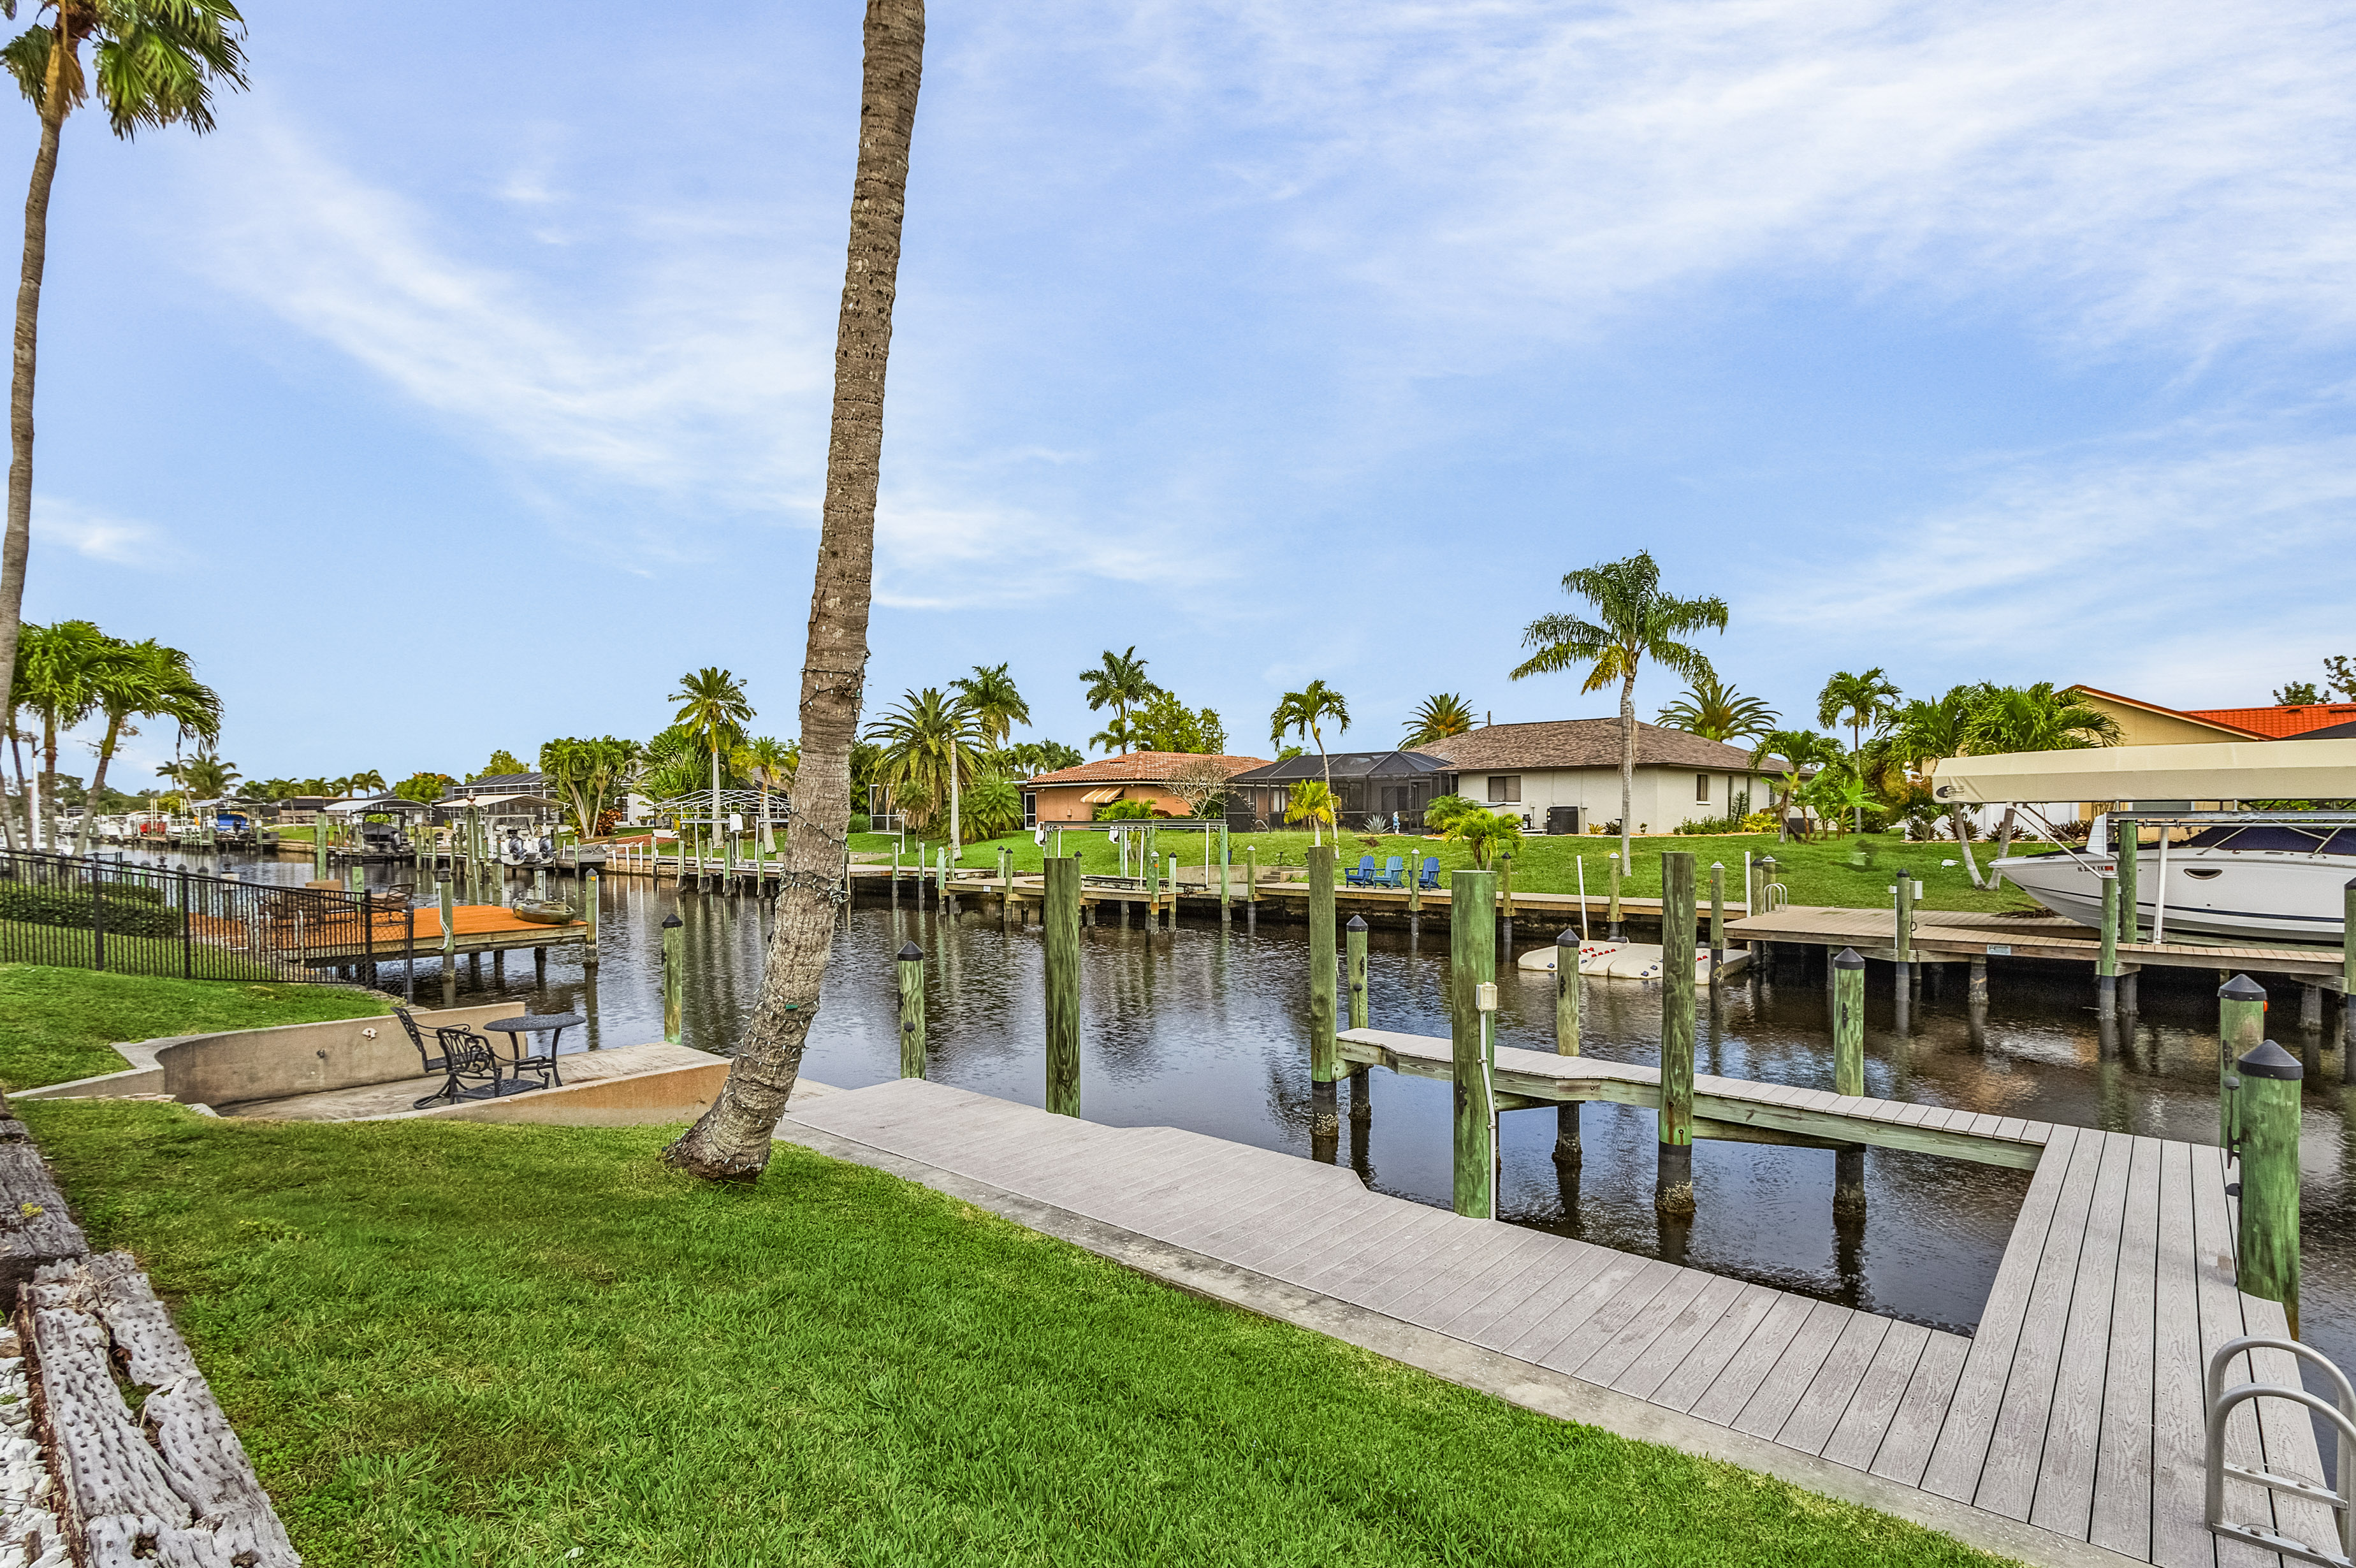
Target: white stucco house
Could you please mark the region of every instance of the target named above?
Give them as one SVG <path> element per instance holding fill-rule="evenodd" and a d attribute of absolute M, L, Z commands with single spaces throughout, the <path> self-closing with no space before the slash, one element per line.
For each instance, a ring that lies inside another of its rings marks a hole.
<path fill-rule="evenodd" d="M 1457 793 L 1523 822 L 1526 831 L 1580 834 L 1617 820 L 1621 813 L 1621 737 L 1618 719 L 1603 718 L 1485 726 L 1418 749 L 1447 762 L 1457 773 Z M 1683 824 L 1766 809 L 1772 805 L 1781 761 L 1769 757 L 1754 767 L 1748 749 L 1640 722 L 1637 726 L 1632 831 L 1665 833 Z"/>

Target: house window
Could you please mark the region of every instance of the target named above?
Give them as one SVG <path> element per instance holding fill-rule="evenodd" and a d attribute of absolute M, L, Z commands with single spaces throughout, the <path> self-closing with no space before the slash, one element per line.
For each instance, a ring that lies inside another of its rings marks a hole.
<path fill-rule="evenodd" d="M 1696 800 L 1699 803 L 1708 803 L 1711 797 L 1709 774 L 1697 773 Z"/>
<path fill-rule="evenodd" d="M 1487 802 L 1492 805 L 1505 804 L 1518 804 L 1521 800 L 1521 775 L 1489 775 L 1487 779 Z"/>

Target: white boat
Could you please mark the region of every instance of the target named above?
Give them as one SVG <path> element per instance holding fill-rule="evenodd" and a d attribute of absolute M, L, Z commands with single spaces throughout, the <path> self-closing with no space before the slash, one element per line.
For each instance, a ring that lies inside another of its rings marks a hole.
<path fill-rule="evenodd" d="M 2157 940 L 2199 940 L 2258 944 L 2338 944 L 2343 939 L 2346 885 L 2356 874 L 2356 813 L 2153 813 L 2137 818 L 2166 829 L 2190 826 L 2198 830 L 2182 841 L 2137 848 L 2136 905 L 2141 928 Z M 2048 909 L 2082 924 L 2100 928 L 2103 880 L 2117 873 L 2107 815 L 2095 817 L 2086 848 L 1998 859 L 1991 868 Z"/>

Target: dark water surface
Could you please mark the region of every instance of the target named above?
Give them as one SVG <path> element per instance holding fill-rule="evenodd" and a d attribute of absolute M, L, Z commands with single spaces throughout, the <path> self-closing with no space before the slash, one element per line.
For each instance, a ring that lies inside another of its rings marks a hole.
<path fill-rule="evenodd" d="M 1566 1173 L 1553 1163 L 1554 1110 L 1515 1111 L 1502 1117 L 1501 1209 L 1508 1221 L 1964 1332 L 1975 1326 L 2027 1184 L 2028 1173 L 1878 1148 L 1865 1154 L 1868 1215 L 1861 1227 L 1835 1226 L 1832 1152 L 1705 1141 L 1695 1150 L 1696 1217 L 1667 1226 L 1653 1211 L 1654 1113 L 1595 1104 L 1584 1111 L 1584 1167 Z M 1106 1125 L 1166 1125 L 1310 1157 L 1305 928 L 1269 923 L 1248 934 L 1239 918 L 1232 931 L 1200 923 L 1151 938 L 1136 926 L 1084 929 L 1083 1110 Z M 2201 1142 L 2216 1137 L 2215 976 L 2204 971 L 2143 975 L 2140 1017 L 2104 1051 L 2084 976 L 1997 964 L 1983 1028 L 1967 1017 L 1961 966 L 1939 967 L 1901 1033 L 1885 965 L 1869 969 L 1868 1093 L 1994 1114 Z M 1007 930 L 969 904 L 961 920 L 913 910 L 857 909 L 840 937 L 804 1073 L 843 1088 L 879 1083 L 897 1072 L 895 952 L 911 939 L 926 952 L 931 1077 L 1028 1104 L 1043 1102 L 1042 947 L 1036 928 Z M 766 923 L 759 900 L 661 891 L 643 878 L 604 880 L 600 968 L 584 975 L 574 944 L 552 949 L 542 986 L 527 953 L 457 965 L 457 1000 L 510 997 L 540 1011 L 587 1011 L 591 1048 L 659 1039 L 659 923 L 675 910 L 684 922 L 690 968 L 685 1043 L 725 1053 L 757 990 Z M 2297 1030 L 2296 992 L 2277 979 L 2272 1033 L 2308 1063 L 2304 1137 L 2304 1337 L 2346 1366 L 2356 1366 L 2356 1240 L 2351 1240 L 2349 1119 L 2356 1091 L 2340 1086 L 2339 1051 Z M 1701 1072 L 1830 1089 L 1831 1051 L 1821 965 L 1793 961 L 1771 976 L 1728 986 L 1720 1009 L 1698 1023 Z M 1372 1123 L 1344 1122 L 1338 1155 L 1381 1191 L 1445 1205 L 1451 1188 L 1449 1084 L 1374 1072 Z M 1369 958 L 1372 1021 L 1377 1027 L 1445 1036 L 1445 931 L 1420 939 L 1374 932 Z M 1585 979 L 1584 1051 L 1605 1059 L 1656 1062 L 1661 991 L 1655 983 Z M 1552 977 L 1502 971 L 1498 1043 L 1552 1050 Z M 241 879 L 301 883 L 309 863 L 230 859 Z M 437 1006 L 443 980 L 434 959 L 420 964 L 419 1001 Z M 372 872 L 373 886 L 410 878 L 403 868 Z M 1551 935 L 1523 926 L 1519 952 Z M 380 983 L 401 990 L 397 963 Z"/>

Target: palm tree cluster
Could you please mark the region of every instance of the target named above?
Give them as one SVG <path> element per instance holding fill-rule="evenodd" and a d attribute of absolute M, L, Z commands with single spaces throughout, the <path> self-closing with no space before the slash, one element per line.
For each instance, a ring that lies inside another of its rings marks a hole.
<path fill-rule="evenodd" d="M 9 845 L 57 845 L 58 757 L 63 735 L 90 720 L 103 719 L 104 728 L 95 746 L 96 763 L 77 838 L 77 851 L 87 852 L 96 804 L 103 798 L 108 771 L 123 741 L 140 733 L 138 720 L 171 721 L 180 741 L 196 741 L 208 759 L 219 731 L 222 707 L 216 692 L 195 678 L 187 654 L 148 639 L 134 642 L 110 636 L 87 619 L 25 626 L 16 645 L 5 729 L 16 769 L 16 811 L 0 813 Z M 21 747 L 28 722 L 37 726 L 37 795 L 30 787 Z"/>
<path fill-rule="evenodd" d="M 373 768 L 337 777 L 316 776 L 304 779 L 278 778 L 258 781 L 247 780 L 235 790 L 236 798 L 259 804 L 275 803 L 301 797 L 344 798 L 366 793 L 387 793 L 388 787 L 383 774 Z M 439 798 L 439 788 L 433 796 L 423 798 Z M 447 778 L 434 773 L 433 778 Z"/>
<path fill-rule="evenodd" d="M 1011 832 L 1022 824 L 1021 777 L 1078 764 L 1080 753 L 1051 741 L 1012 743 L 1012 729 L 1032 723 L 1031 712 L 1005 663 L 980 667 L 941 687 L 912 690 L 866 730 L 865 739 L 879 748 L 875 776 L 907 825 L 924 837 L 941 828 L 954 846 Z M 1142 660 L 1132 664 L 1141 679 Z"/>

